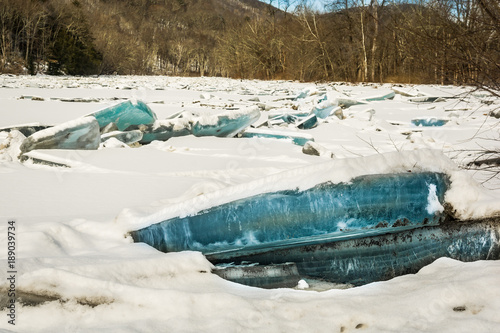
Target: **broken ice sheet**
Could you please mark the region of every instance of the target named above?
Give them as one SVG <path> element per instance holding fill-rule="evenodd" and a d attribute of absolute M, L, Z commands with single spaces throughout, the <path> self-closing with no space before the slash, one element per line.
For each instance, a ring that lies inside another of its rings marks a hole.
<path fill-rule="evenodd" d="M 342 107 L 345 108 L 347 108 L 356 105 L 362 104 L 366 104 L 366 102 L 350 98 L 337 98 L 337 104 Z"/>
<path fill-rule="evenodd" d="M 96 119 L 91 116 L 86 116 L 81 118 L 80 118 L 57 125 L 56 126 L 39 131 L 31 135 L 24 140 L 20 148 L 21 152 L 24 153 L 36 149 L 72 149 L 89 150 L 98 149 L 100 142 L 100 136 L 99 125 Z"/>
<path fill-rule="evenodd" d="M 433 96 L 418 96 L 420 97 L 415 97 L 409 98 L 410 103 L 411 102 L 420 103 L 429 103 L 440 102 L 445 101 L 445 99 L 441 97 Z"/>
<path fill-rule="evenodd" d="M 318 124 L 318 119 L 316 115 L 314 114 L 313 114 L 301 119 L 296 123 L 296 127 L 300 129 L 311 129 L 317 126 Z"/>
<path fill-rule="evenodd" d="M 371 96 L 369 97 L 363 98 L 364 100 L 368 102 L 373 101 L 383 101 L 389 99 L 393 99 L 395 96 L 395 92 L 393 91 L 391 91 L 384 94 Z"/>
<path fill-rule="evenodd" d="M 257 128 L 255 129 L 247 129 L 239 135 L 240 137 L 249 138 L 261 138 L 272 139 L 291 140 L 295 144 L 303 147 L 305 143 L 309 141 L 314 141 L 314 139 L 311 135 L 298 132 L 285 131 L 268 129 Z"/>
<path fill-rule="evenodd" d="M 30 124 L 24 124 L 13 126 L 11 126 L 0 128 L 0 132 L 10 132 L 14 130 L 16 130 L 20 132 L 25 136 L 29 136 L 37 132 L 38 131 L 46 129 L 52 127 L 52 125 L 42 125 L 38 123 L 32 123 Z"/>
<path fill-rule="evenodd" d="M 227 111 L 213 115 L 200 115 L 193 120 L 192 134 L 196 136 L 207 136 L 228 137 L 232 137 L 249 126 L 260 118 L 260 112 L 258 107 L 251 107 L 243 109 Z"/>
<path fill-rule="evenodd" d="M 450 120 L 444 119 L 440 119 L 433 117 L 429 117 L 425 118 L 416 118 L 411 120 L 411 123 L 416 126 L 431 127 L 438 127 L 443 126 Z"/>
<path fill-rule="evenodd" d="M 336 106 L 338 104 L 329 100 L 325 100 L 314 107 L 312 111 L 318 118 L 324 119 L 326 118 L 339 109 L 341 110 L 341 108 Z"/>

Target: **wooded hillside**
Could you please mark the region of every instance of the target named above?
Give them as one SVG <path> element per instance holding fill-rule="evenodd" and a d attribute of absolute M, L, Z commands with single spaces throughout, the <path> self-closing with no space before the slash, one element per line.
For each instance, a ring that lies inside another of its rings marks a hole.
<path fill-rule="evenodd" d="M 327 12 L 313 12 L 304 1 L 291 12 L 276 9 L 285 7 L 291 1 L 271 1 L 271 5 L 254 0 L 0 0 L 0 73 L 37 73 L 83 75 L 108 74 L 200 75 L 242 78 L 429 83 L 456 84 L 483 82 L 498 82 L 500 75 L 500 6 L 497 0 L 392 1 L 380 0 L 336 0 L 327 2 Z"/>

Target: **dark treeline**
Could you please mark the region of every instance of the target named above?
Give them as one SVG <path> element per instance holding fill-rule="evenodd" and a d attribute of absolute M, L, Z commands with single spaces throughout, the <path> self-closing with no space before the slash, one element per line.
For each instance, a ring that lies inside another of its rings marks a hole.
<path fill-rule="evenodd" d="M 39 73 L 81 75 L 110 74 L 197 75 L 242 78 L 387 82 L 456 84 L 497 83 L 500 76 L 500 6 L 498 0 L 436 0 L 432 1 L 342 0 L 325 1 L 327 11 L 321 13 L 311 10 L 306 2 L 298 3 L 293 12 L 285 10 L 291 1 L 271 1 L 271 5 L 252 0 L 0 0 L 0 73 Z"/>

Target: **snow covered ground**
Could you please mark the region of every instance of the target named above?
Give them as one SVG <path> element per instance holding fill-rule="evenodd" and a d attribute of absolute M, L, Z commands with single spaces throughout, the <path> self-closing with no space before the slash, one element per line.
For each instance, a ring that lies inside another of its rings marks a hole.
<path fill-rule="evenodd" d="M 37 150 L 36 156 L 67 164 L 70 168 L 18 162 L 19 133 L 0 132 L 0 263 L 0 300 L 6 297 L 10 285 L 7 246 L 9 221 L 15 221 L 16 247 L 16 293 L 35 294 L 47 302 L 30 306 L 15 303 L 15 326 L 9 324 L 9 309 L 1 310 L 0 329 L 9 332 L 338 332 L 500 332 L 500 261 L 464 263 L 442 258 L 415 274 L 354 288 L 310 281 L 310 288 L 264 290 L 231 283 L 211 273 L 212 265 L 198 252 L 161 253 L 143 244 L 134 244 L 126 233 L 154 220 L 160 214 L 183 214 L 201 207 L 189 207 L 189 203 L 214 204 L 203 198 L 234 198 L 281 185 L 272 181 L 296 175 L 300 186 L 315 179 L 347 180 L 360 170 L 359 156 L 367 156 L 366 173 L 422 165 L 451 169 L 458 179 L 451 200 L 463 217 L 480 217 L 498 213 L 500 206 L 500 180 L 486 171 L 458 171 L 426 148 L 441 151 L 457 165 L 466 165 L 477 157 L 475 149 L 500 149 L 499 120 L 487 115 L 500 107 L 500 101 L 485 93 L 462 87 L 323 84 L 311 84 L 283 81 L 242 81 L 217 78 L 133 77 L 105 77 L 93 78 L 0 76 L 0 128 L 29 123 L 56 125 L 128 99 L 143 100 L 161 120 L 182 111 L 215 112 L 258 105 L 264 115 L 302 111 L 307 113 L 324 98 L 362 101 L 337 114 L 318 120 L 318 127 L 301 131 L 293 124 L 276 125 L 272 130 L 311 135 L 325 153 L 320 156 L 305 155 L 292 141 L 260 138 L 177 137 L 136 148 L 105 148 L 89 151 L 63 150 Z M 442 119 L 447 123 L 439 127 L 414 126 L 412 119 Z M 392 159 L 400 151 L 413 151 L 414 163 Z M 371 100 L 392 92 L 392 87 L 397 92 L 393 100 Z M 421 103 L 422 97 L 439 97 L 433 102 Z M 312 171 L 309 178 L 304 170 Z"/>

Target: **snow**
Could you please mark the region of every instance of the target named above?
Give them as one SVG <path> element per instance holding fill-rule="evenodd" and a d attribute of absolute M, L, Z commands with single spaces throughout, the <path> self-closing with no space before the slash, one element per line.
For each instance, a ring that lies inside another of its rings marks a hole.
<path fill-rule="evenodd" d="M 436 212 L 443 212 L 444 208 L 439 201 L 436 193 L 437 189 L 435 184 L 429 184 L 428 187 L 429 187 L 428 202 L 426 209 L 429 214 L 432 214 Z"/>
<path fill-rule="evenodd" d="M 298 130 L 294 124 L 282 124 L 272 128 L 258 127 L 264 133 L 291 133 L 309 138 L 336 156 L 333 160 L 304 154 L 301 147 L 288 140 L 265 138 L 230 138 L 182 136 L 136 148 L 117 149 L 121 144 L 115 140 L 97 150 L 35 150 L 28 153 L 32 157 L 64 164 L 71 168 L 18 162 L 19 147 L 25 137 L 18 131 L 0 132 L 0 247 L 6 249 L 8 220 L 16 220 L 17 252 L 17 293 L 33 293 L 52 301 L 31 306 L 16 303 L 16 327 L 7 323 L 7 309 L 1 310 L 0 330 L 16 332 L 141 332 L 162 331 L 185 332 L 288 332 L 292 331 L 315 332 L 455 332 L 460 331 L 499 332 L 500 322 L 500 261 L 465 263 L 442 258 L 415 274 L 354 288 L 340 289 L 336 285 L 303 280 L 296 288 L 266 290 L 234 284 L 210 273 L 212 266 L 200 252 L 161 253 L 144 244 L 133 244 L 127 232 L 169 217 L 192 214 L 209 207 L 255 194 L 293 188 L 306 189 L 324 181 L 345 182 L 359 175 L 392 172 L 445 171 L 451 178 L 451 187 L 444 200 L 452 204 L 459 218 L 478 218 L 499 214 L 500 180 L 496 178 L 482 184 L 491 175 L 486 171 L 465 171 L 459 168 L 476 159 L 478 148 L 499 149 L 499 119 L 486 116 L 500 107 L 500 101 L 465 87 L 449 87 L 420 85 L 396 87 L 394 99 L 369 101 L 370 97 L 388 95 L 393 87 L 389 85 L 308 84 L 285 81 L 232 80 L 221 78 L 121 77 L 80 78 L 39 76 L 21 77 L 1 75 L 0 80 L 0 127 L 31 123 L 55 125 L 74 120 L 127 99 L 144 101 L 156 114 L 159 121 L 181 112 L 212 115 L 259 106 L 262 114 L 282 110 L 310 112 L 325 95 L 330 102 L 340 98 L 364 102 L 343 110 L 343 121 L 333 114 L 318 121 L 318 126 L 309 130 Z M 415 127 L 410 120 L 418 118 L 447 119 L 447 125 L 440 127 Z M 0 254 L 2 263 L 0 293 L 6 295 L 7 253 L 5 249 Z M 408 99 L 419 96 L 440 98 L 433 102 L 417 103 Z M 429 187 L 430 211 L 439 210 Z"/>

